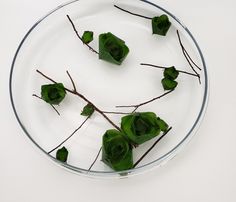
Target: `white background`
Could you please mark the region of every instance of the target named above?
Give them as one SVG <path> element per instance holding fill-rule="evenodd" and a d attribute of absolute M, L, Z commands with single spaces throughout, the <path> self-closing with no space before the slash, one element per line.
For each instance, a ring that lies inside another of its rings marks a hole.
<path fill-rule="evenodd" d="M 130 201 L 141 202 L 145 201 L 152 202 L 156 201 L 167 202 L 232 202 L 236 201 L 236 134 L 235 130 L 236 112 L 236 98 L 235 83 L 236 67 L 235 63 L 236 49 L 236 0 L 230 0 L 221 1 L 215 0 L 180 0 L 176 1 L 166 0 L 152 0 L 173 13 L 183 21 L 193 33 L 204 53 L 210 76 L 210 98 L 206 116 L 197 134 L 184 150 L 172 160 L 162 167 L 145 174 L 128 179 L 118 180 L 102 180 L 85 178 L 66 171 L 55 165 L 44 156 L 30 141 L 24 134 L 17 122 L 10 105 L 8 85 L 10 67 L 14 53 L 20 41 L 32 24 L 51 9 L 64 2 L 63 0 L 20 0 L 0 0 L 0 112 L 1 127 L 0 152 L 0 202 L 39 202 L 56 201 L 107 202 Z"/>

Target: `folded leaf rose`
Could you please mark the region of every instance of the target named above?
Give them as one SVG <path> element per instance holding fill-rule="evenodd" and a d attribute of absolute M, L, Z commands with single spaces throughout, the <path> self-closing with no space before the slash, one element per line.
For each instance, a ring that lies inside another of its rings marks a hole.
<path fill-rule="evenodd" d="M 169 20 L 167 15 L 164 14 L 162 15 L 161 16 L 152 18 L 152 24 L 153 34 L 156 34 L 164 36 L 166 35 L 171 25 L 171 22 Z"/>
<path fill-rule="evenodd" d="M 100 34 L 99 37 L 99 59 L 100 59 L 116 64 L 120 65 L 124 60 L 128 54 L 129 52 L 129 48 L 126 46 L 124 41 L 112 34 L 113 33 L 107 32 L 109 33 Z"/>
<path fill-rule="evenodd" d="M 179 75 L 179 71 L 177 70 L 176 69 L 173 65 L 172 67 L 165 68 L 164 73 L 163 73 L 165 78 L 172 79 L 170 80 L 175 80 L 178 76 Z"/>
<path fill-rule="evenodd" d="M 177 81 L 171 79 L 165 78 L 163 78 L 161 82 L 164 89 L 165 90 L 173 90 L 177 87 L 178 83 Z"/>
<path fill-rule="evenodd" d="M 132 147 L 127 139 L 125 138 L 123 133 L 113 129 L 111 130 L 107 130 L 105 134 L 103 135 L 102 156 L 102 161 L 110 167 L 116 171 L 120 171 L 130 169 L 133 167 L 133 162 Z"/>
<path fill-rule="evenodd" d="M 61 83 L 55 83 L 57 84 L 42 85 L 41 88 L 41 98 L 46 102 L 50 104 L 57 105 L 65 98 L 66 92 L 64 85 Z"/>
<path fill-rule="evenodd" d="M 65 147 L 61 147 L 63 148 L 57 150 L 56 155 L 56 159 L 62 162 L 67 162 L 68 155 L 68 151 Z"/>
<path fill-rule="evenodd" d="M 162 87 L 163 85 L 164 90 L 173 90 L 177 87 L 178 83 L 179 82 L 175 81 L 177 78 L 179 74 L 179 72 L 173 65 L 172 67 L 166 68 L 165 69 L 163 75 L 164 73 L 164 77 L 161 82 L 162 82 Z"/>
<path fill-rule="evenodd" d="M 165 121 L 156 116 L 156 114 L 152 112 L 142 112 L 140 113 L 136 113 L 123 117 L 121 123 L 121 127 L 123 131 L 127 137 L 133 144 L 137 144 L 138 145 L 143 143 L 155 137 L 160 134 L 161 131 L 165 132 L 168 128 L 168 126 Z"/>

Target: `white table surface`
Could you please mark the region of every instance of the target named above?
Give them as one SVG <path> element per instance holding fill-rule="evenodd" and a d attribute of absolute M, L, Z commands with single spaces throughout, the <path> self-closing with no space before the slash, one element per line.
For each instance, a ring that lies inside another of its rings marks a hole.
<path fill-rule="evenodd" d="M 195 36 L 204 53 L 210 76 L 210 96 L 208 108 L 205 118 L 197 134 L 182 152 L 164 166 L 142 175 L 127 179 L 119 180 L 105 180 L 91 179 L 73 174 L 62 169 L 51 162 L 35 147 L 25 135 L 17 122 L 12 110 L 9 98 L 8 82 L 11 62 L 17 46 L 24 35 L 34 22 L 50 10 L 63 2 L 63 0 L 20 0 L 0 0 L 0 92 L 1 96 L 0 115 L 1 125 L 0 154 L 0 202 L 7 202 L 55 202 L 73 201 L 88 202 L 113 202 L 128 201 L 141 202 L 145 201 L 152 202 L 156 201 L 167 202 L 236 202 L 236 134 L 235 130 L 236 116 L 236 93 L 235 88 L 236 64 L 236 0 L 217 1 L 213 0 L 180 0 L 176 1 L 166 0 L 151 0 L 169 10 L 181 19 L 189 28 Z"/>

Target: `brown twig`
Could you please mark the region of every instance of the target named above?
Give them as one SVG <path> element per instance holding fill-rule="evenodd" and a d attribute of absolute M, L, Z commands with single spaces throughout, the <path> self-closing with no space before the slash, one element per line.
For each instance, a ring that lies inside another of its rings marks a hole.
<path fill-rule="evenodd" d="M 145 63 L 141 63 L 140 65 L 144 66 L 148 66 L 156 68 L 165 69 L 169 67 L 165 67 L 151 64 Z M 176 69 L 178 72 L 193 76 L 198 77 L 198 75 L 185 71 L 180 70 Z"/>
<path fill-rule="evenodd" d="M 68 76 L 69 77 L 72 84 L 74 90 L 72 91 L 77 92 L 76 86 L 68 70 L 66 72 Z"/>
<path fill-rule="evenodd" d="M 103 147 L 101 147 L 98 152 L 93 162 L 89 168 L 87 172 L 89 172 L 96 162 L 101 152 L 102 148 Z"/>
<path fill-rule="evenodd" d="M 200 70 L 201 72 L 201 68 L 194 62 L 185 48 L 180 37 L 179 31 L 177 29 L 177 34 L 179 41 L 180 45 L 182 49 L 185 53 L 186 55 L 189 59 L 194 65 L 194 66 Z"/>
<path fill-rule="evenodd" d="M 162 94 L 162 95 L 159 96 L 151 99 L 142 103 L 134 105 L 130 105 L 116 106 L 118 108 L 133 108 L 131 107 L 135 108 L 133 112 L 131 113 L 134 113 L 138 108 L 142 106 L 150 103 L 167 95 L 173 91 L 174 90 L 171 90 L 167 92 Z"/>
<path fill-rule="evenodd" d="M 180 46 L 181 46 L 182 52 L 187 61 L 191 68 L 197 76 L 199 80 L 200 85 L 201 83 L 200 74 L 197 72 L 191 63 L 192 61 L 194 65 L 200 70 L 202 69 L 198 67 L 193 61 L 188 53 L 186 49 L 185 49 L 180 37 L 179 31 L 177 29 L 177 34 Z"/>
<path fill-rule="evenodd" d="M 133 112 L 132 110 L 132 114 L 136 112 L 139 107 L 140 106 L 135 106 Z"/>
<path fill-rule="evenodd" d="M 156 140 L 154 144 L 145 152 L 133 166 L 134 169 L 143 159 L 156 145 L 157 143 L 161 141 L 161 139 L 165 137 L 167 134 L 172 128 L 171 126 L 164 134 L 163 132 L 163 134 L 160 138 Z"/>
<path fill-rule="evenodd" d="M 181 46 L 183 47 L 186 54 L 190 60 L 195 66 L 196 67 L 201 71 L 202 70 L 192 59 L 187 51 L 184 47 L 185 46 Z"/>
<path fill-rule="evenodd" d="M 110 121 L 112 120 L 108 118 L 105 113 L 104 114 L 102 110 L 101 110 L 94 104 L 83 95 L 77 91 L 71 90 L 65 87 L 65 90 L 81 98 L 89 104 L 91 104 L 97 112 L 101 114 L 110 124 L 118 130 L 121 131 L 121 129 L 112 121 Z M 39 73 L 42 76 L 54 83 L 58 83 L 49 77 L 45 75 L 45 74 L 38 70 L 36 70 L 38 74 Z M 71 81 L 73 81 L 72 77 L 70 77 L 71 79 Z"/>
<path fill-rule="evenodd" d="M 132 114 L 132 111 L 131 113 L 125 112 L 116 112 L 108 111 L 104 111 L 102 112 L 106 114 L 110 114 L 123 115 Z"/>
<path fill-rule="evenodd" d="M 140 17 L 151 20 L 153 18 L 145 16 L 131 12 L 120 7 L 116 5 L 113 6 L 117 8 L 118 8 L 118 9 L 130 14 L 136 16 Z"/>
<path fill-rule="evenodd" d="M 77 129 L 73 131 L 73 133 L 63 141 L 57 146 L 48 152 L 49 155 L 51 153 L 60 147 L 61 146 L 75 134 L 87 121 L 89 118 L 88 116 Z"/>
<path fill-rule="evenodd" d="M 90 50 L 95 53 L 98 54 L 100 54 L 88 44 L 83 42 L 82 38 L 79 34 L 72 20 L 69 15 L 66 15 L 72 26 L 74 31 L 79 39 L 81 40 L 83 44 L 87 46 L 89 49 Z"/>
<path fill-rule="evenodd" d="M 56 113 L 60 116 L 60 114 L 58 110 L 51 104 L 47 103 L 48 104 L 54 109 Z M 45 102 L 42 98 L 35 94 L 32 95 L 32 96 L 37 98 Z"/>

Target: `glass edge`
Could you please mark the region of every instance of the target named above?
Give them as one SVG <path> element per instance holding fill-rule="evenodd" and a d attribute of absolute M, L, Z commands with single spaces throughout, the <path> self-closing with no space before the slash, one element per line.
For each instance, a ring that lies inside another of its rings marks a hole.
<path fill-rule="evenodd" d="M 209 86 L 208 76 L 206 68 L 206 63 L 203 55 L 198 43 L 188 28 L 174 15 L 170 12 L 160 6 L 156 5 L 156 4 L 146 0 L 138 0 L 146 3 L 151 5 L 163 11 L 176 20 L 177 23 L 188 33 L 190 37 L 193 41 L 197 49 L 199 54 L 202 61 L 205 78 L 205 86 L 203 100 L 202 104 L 201 109 L 195 122 L 190 130 L 187 134 L 181 141 L 180 143 L 167 153 L 154 161 L 136 168 L 124 171 L 117 172 L 113 171 L 94 171 L 92 170 L 88 172 L 88 170 L 80 168 L 64 163 L 59 162 L 59 161 L 50 155 L 39 145 L 34 140 L 27 131 L 25 127 L 21 121 L 17 113 L 15 105 L 13 100 L 12 87 L 12 77 L 15 63 L 19 52 L 25 41 L 31 32 L 46 18 L 58 10 L 66 6 L 79 1 L 80 0 L 74 0 L 67 2 L 56 7 L 56 8 L 49 12 L 43 17 L 38 20 L 29 30 L 25 35 L 18 46 L 16 51 L 11 65 L 9 81 L 9 85 L 10 101 L 15 115 L 17 120 L 24 132 L 33 143 L 45 154 L 56 163 L 63 167 L 68 169 L 73 172 L 80 174 L 87 177 L 93 177 L 104 178 L 104 176 L 107 178 L 126 178 L 132 175 L 136 175 L 143 171 L 148 167 L 149 169 L 160 166 L 162 165 L 175 156 L 180 149 L 184 146 L 184 143 L 188 143 L 188 141 L 194 134 L 194 130 L 197 130 L 197 126 L 199 126 L 204 114 L 207 105 Z"/>

